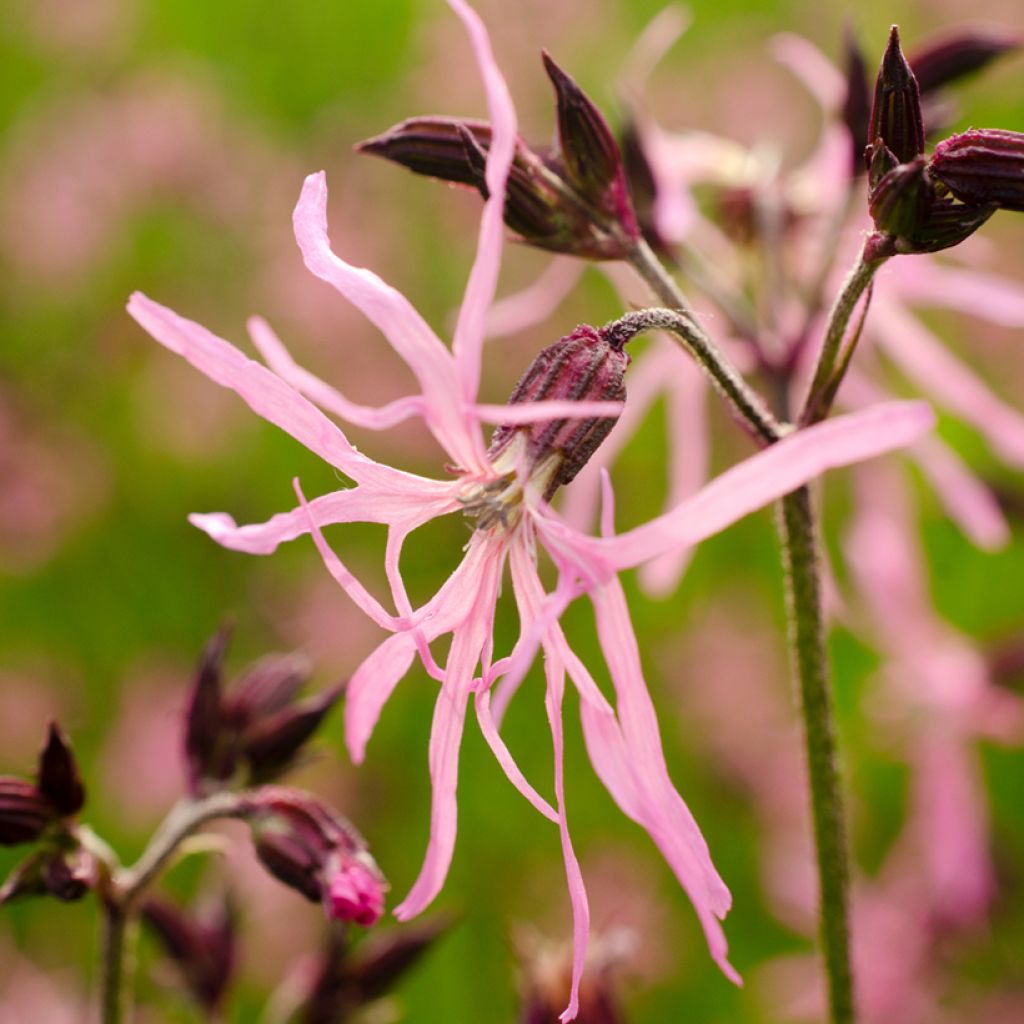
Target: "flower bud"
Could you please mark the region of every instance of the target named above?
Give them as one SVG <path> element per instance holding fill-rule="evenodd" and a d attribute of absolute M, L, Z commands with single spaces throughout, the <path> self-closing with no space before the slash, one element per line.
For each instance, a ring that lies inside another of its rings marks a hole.
<path fill-rule="evenodd" d="M 82 898 L 97 882 L 97 865 L 93 856 L 75 842 L 64 849 L 59 850 L 46 858 L 43 863 L 41 875 L 43 887 L 47 893 L 65 902 L 72 902 Z"/>
<path fill-rule="evenodd" d="M 851 26 L 847 24 L 844 34 L 845 81 L 845 94 L 842 109 L 842 117 L 851 137 L 851 174 L 855 177 L 863 171 L 865 149 L 869 141 L 869 127 L 871 116 L 871 99 L 865 59 Z"/>
<path fill-rule="evenodd" d="M 926 216 L 931 194 L 931 187 L 927 177 L 924 157 L 919 157 L 909 163 L 902 164 L 887 172 L 870 192 L 869 210 L 875 225 L 878 230 L 897 237 L 910 237 Z"/>
<path fill-rule="evenodd" d="M 231 629 L 225 627 L 218 631 L 207 643 L 202 653 L 193 686 L 185 721 L 185 757 L 190 791 L 195 794 L 203 792 L 212 783 L 219 783 L 230 778 L 234 770 L 235 756 L 225 730 L 221 707 L 222 681 L 222 665 Z"/>
<path fill-rule="evenodd" d="M 953 34 L 930 42 L 919 48 L 910 56 L 909 61 L 922 96 L 941 88 L 967 75 L 984 68 L 995 59 L 1021 46 L 1021 37 L 971 28 L 957 31 Z"/>
<path fill-rule="evenodd" d="M 918 84 L 900 46 L 898 27 L 894 25 L 891 30 L 889 42 L 876 79 L 874 98 L 868 129 L 869 151 L 874 147 L 874 141 L 880 138 L 900 163 L 908 163 L 924 151 L 925 137 Z M 868 162 L 870 167 L 872 153 L 868 153 Z"/>
<path fill-rule="evenodd" d="M 161 944 L 165 953 L 178 967 L 187 989 L 195 1002 L 209 1013 L 216 1011 L 231 980 L 236 960 L 236 915 L 230 900 L 223 899 L 205 916 L 188 913 L 164 899 L 150 898 L 142 906 L 142 919 Z"/>
<path fill-rule="evenodd" d="M 321 902 L 329 918 L 356 922 L 365 926 L 374 924 L 381 915 L 386 884 L 360 835 L 349 822 L 319 800 L 301 791 L 279 787 L 265 787 L 252 798 L 247 816 L 253 831 L 254 845 L 258 858 L 272 875 L 313 902 Z"/>
<path fill-rule="evenodd" d="M 607 123 L 595 105 L 568 74 L 559 67 L 546 51 L 541 51 L 545 69 L 555 89 L 560 153 L 567 179 L 584 201 L 603 213 L 635 240 L 639 237 L 639 231 L 627 188 L 622 157 L 617 143 Z"/>
<path fill-rule="evenodd" d="M 37 841 L 55 817 L 54 810 L 51 804 L 38 790 L 35 785 L 25 780 L 11 777 L 0 777 L 0 845 L 14 845 Z"/>
<path fill-rule="evenodd" d="M 85 799 L 85 792 L 72 749 L 56 722 L 51 721 L 46 744 L 40 756 L 38 771 L 38 787 L 40 792 L 50 803 L 60 816 L 76 814 L 83 806 Z"/>
<path fill-rule="evenodd" d="M 972 129 L 941 141 L 937 146 L 930 164 L 931 173 L 948 188 L 955 197 L 965 203 L 977 206 L 991 205 L 1003 209 L 1024 212 L 1024 134 L 996 129 Z"/>
<path fill-rule="evenodd" d="M 580 324 L 574 331 L 540 353 L 517 384 L 509 399 L 509 404 L 549 400 L 594 401 L 623 401 L 626 395 L 624 376 L 630 360 L 621 342 L 611 337 L 603 330 Z M 541 490 L 546 501 L 560 486 L 569 483 L 585 465 L 615 424 L 615 417 L 557 419 L 524 426 L 502 425 L 495 430 L 488 455 L 496 465 L 515 439 L 525 439 L 525 457 L 530 468 L 550 470 Z"/>
<path fill-rule="evenodd" d="M 262 658 L 245 669 L 234 682 L 229 692 L 222 695 L 221 707 L 224 718 L 237 728 L 243 728 L 262 716 L 271 715 L 286 708 L 295 698 L 312 674 L 312 667 L 307 656 L 294 652 L 287 654 L 272 654 Z"/>

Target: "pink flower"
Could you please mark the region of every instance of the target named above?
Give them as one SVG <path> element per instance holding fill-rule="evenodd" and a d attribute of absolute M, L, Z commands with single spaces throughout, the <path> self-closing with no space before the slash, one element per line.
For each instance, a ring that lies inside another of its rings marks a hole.
<path fill-rule="evenodd" d="M 493 133 L 486 169 L 489 195 L 481 221 L 478 250 L 449 350 L 403 296 L 370 271 L 346 263 L 330 249 L 326 220 L 327 191 L 323 173 L 307 177 L 294 216 L 296 238 L 308 268 L 363 311 L 407 363 L 418 381 L 418 393 L 378 408 L 359 405 L 295 364 L 265 321 L 250 320 L 250 333 L 271 368 L 253 362 L 224 340 L 137 293 L 128 311 L 158 340 L 315 452 L 356 484 L 306 502 L 296 483 L 299 505 L 260 524 L 239 526 L 225 514 L 194 515 L 191 521 L 226 547 L 266 555 L 283 542 L 310 533 L 329 571 L 354 602 L 389 635 L 356 670 L 347 690 L 346 739 L 352 758 L 359 762 L 383 706 L 416 657 L 440 686 L 431 732 L 429 763 L 433 789 L 430 841 L 421 873 L 395 914 L 404 921 L 426 908 L 444 885 L 456 837 L 458 754 L 466 713 L 471 700 L 482 732 L 513 785 L 559 830 L 574 917 L 572 992 L 563 1020 L 575 1017 L 588 933 L 587 897 L 568 829 L 562 760 L 562 701 L 567 674 L 580 693 L 584 734 L 593 767 L 623 811 L 649 833 L 692 900 L 716 963 L 735 981 L 721 924 L 731 897 L 711 860 L 706 842 L 669 776 L 618 572 L 662 556 L 676 554 L 827 470 L 911 443 L 932 425 L 931 412 L 919 403 L 894 403 L 802 431 L 733 468 L 669 512 L 625 533 L 614 535 L 610 485 L 606 481 L 602 537 L 587 537 L 560 518 L 542 497 L 550 478 L 531 471 L 520 431 L 492 462 L 481 429 L 484 422 L 518 426 L 560 418 L 609 416 L 609 402 L 542 401 L 506 407 L 477 403 L 485 323 L 499 271 L 503 232 L 501 202 L 516 135 L 515 113 L 482 24 L 462 0 L 449 0 L 470 35 L 487 94 Z M 546 709 L 554 750 L 554 802 L 544 798 L 524 776 L 498 732 L 501 714 L 540 647 L 545 652 Z M 405 536 L 438 515 L 484 510 L 461 563 L 429 602 L 413 608 L 398 567 Z M 430 480 L 374 461 L 356 450 L 324 411 L 364 428 L 383 429 L 418 414 L 457 470 L 454 480 Z M 385 608 L 353 575 L 321 535 L 322 526 L 356 521 L 381 523 L 389 528 L 385 570 L 395 611 Z M 615 689 L 614 708 L 570 646 L 557 620 L 562 610 L 582 593 L 594 604 L 598 635 Z M 507 564 L 521 620 L 521 638 L 508 658 L 494 658 L 492 630 L 497 596 Z M 559 568 L 558 585 L 546 594 L 535 563 L 538 540 Z M 448 633 L 453 639 L 445 665 L 437 665 L 428 645 Z"/>
<path fill-rule="evenodd" d="M 345 857 L 336 865 L 329 879 L 324 901 L 328 917 L 344 921 L 352 921 L 367 927 L 372 926 L 382 916 L 384 905 L 384 892 L 378 872 L 355 857 Z"/>

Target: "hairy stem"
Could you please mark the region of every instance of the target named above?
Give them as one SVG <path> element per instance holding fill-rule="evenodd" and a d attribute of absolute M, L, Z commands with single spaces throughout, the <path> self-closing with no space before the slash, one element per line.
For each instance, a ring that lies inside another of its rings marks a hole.
<path fill-rule="evenodd" d="M 820 889 L 820 932 L 828 987 L 831 1024 L 851 1024 L 855 1021 L 849 953 L 848 872 L 844 816 L 837 760 L 834 721 L 821 597 L 817 528 L 809 489 L 805 486 L 782 499 L 779 528 L 783 543 L 789 626 L 793 660 L 798 675 L 811 797 L 812 818 Z"/>
<path fill-rule="evenodd" d="M 683 292 L 647 244 L 642 239 L 630 251 L 630 264 L 662 302 L 672 308 L 644 310 L 626 315 L 617 322 L 625 332 L 639 333 L 648 330 L 663 329 L 671 332 L 710 378 L 716 389 L 726 398 L 738 420 L 761 444 L 769 444 L 783 436 L 784 431 L 772 415 L 762 398 L 744 379 L 697 320 Z"/>
<path fill-rule="evenodd" d="M 817 527 L 809 489 L 804 487 L 786 496 L 780 504 L 779 522 L 787 587 L 787 611 L 801 698 L 820 892 L 820 929 L 828 987 L 831 1024 L 855 1024 L 852 978 L 849 956 L 848 867 L 843 808 L 836 756 L 835 733 L 821 595 Z M 743 380 L 696 321 L 681 291 L 647 245 L 640 243 L 629 261 L 662 302 L 676 308 L 674 325 L 653 323 L 674 311 L 649 310 L 645 327 L 662 326 L 675 332 L 751 432 L 765 444 L 783 437 L 787 427 L 775 421 L 758 395 Z M 831 381 L 841 342 L 858 300 L 882 262 L 864 260 L 863 253 L 831 313 L 820 370 L 828 358 L 822 377 L 826 386 Z M 625 315 L 623 323 L 645 323 L 644 313 Z"/>
<path fill-rule="evenodd" d="M 239 816 L 246 812 L 247 803 L 244 794 L 216 793 L 200 799 L 183 799 L 174 806 L 157 829 L 137 863 L 132 867 L 115 870 L 108 881 L 102 902 L 103 924 L 100 1006 L 101 1024 L 125 1024 L 130 986 L 126 981 L 126 965 L 130 952 L 130 941 L 139 902 L 145 891 L 183 842 L 200 826 L 213 819 Z"/>
<path fill-rule="evenodd" d="M 840 382 L 833 379 L 846 330 L 859 301 L 885 259 L 867 257 L 865 248 L 861 253 L 853 269 L 847 277 L 830 313 L 820 354 L 800 419 L 801 423 L 814 422 L 824 418 L 828 412 L 828 402 L 823 397 L 828 394 L 834 395 Z M 848 358 L 840 361 L 841 373 L 849 362 Z"/>

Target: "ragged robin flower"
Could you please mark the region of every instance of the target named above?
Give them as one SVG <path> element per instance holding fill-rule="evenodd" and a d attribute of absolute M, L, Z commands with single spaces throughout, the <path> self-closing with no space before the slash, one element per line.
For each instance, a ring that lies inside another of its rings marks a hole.
<path fill-rule="evenodd" d="M 666 553 L 686 548 L 826 471 L 907 444 L 931 427 L 931 412 L 919 403 L 893 403 L 795 433 L 724 474 L 670 512 L 622 534 L 614 534 L 610 487 L 606 491 L 603 537 L 589 537 L 567 525 L 547 503 L 557 487 L 571 479 L 621 406 L 620 375 L 626 358 L 605 330 L 582 327 L 545 353 L 523 379 L 516 404 L 493 406 L 477 401 L 486 318 L 500 267 L 504 186 L 516 146 L 516 116 L 481 21 L 462 0 L 449 0 L 470 35 L 487 94 L 492 132 L 485 173 L 488 189 L 476 256 L 449 350 L 404 297 L 369 270 L 351 265 L 332 252 L 327 233 L 325 175 L 308 176 L 294 214 L 295 236 L 308 268 L 354 304 L 377 326 L 416 376 L 419 392 L 376 409 L 357 404 L 295 364 L 265 321 L 250 321 L 251 336 L 270 367 L 258 364 L 203 327 L 136 293 L 128 310 L 152 336 L 216 382 L 237 392 L 257 413 L 282 428 L 355 483 L 307 502 L 297 484 L 298 506 L 261 524 L 239 526 L 226 514 L 195 515 L 191 521 L 227 548 L 267 555 L 284 542 L 309 533 L 331 574 L 355 603 L 389 635 L 363 662 L 349 681 L 345 711 L 346 743 L 358 763 L 384 705 L 417 656 L 440 687 L 431 730 L 429 761 L 433 792 L 429 846 L 421 873 L 395 914 L 404 921 L 428 907 L 444 883 L 455 845 L 459 746 L 470 701 L 483 734 L 511 782 L 559 831 L 574 916 L 574 953 L 570 999 L 562 1020 L 576 1016 L 589 922 L 584 883 L 569 834 L 563 770 L 562 702 L 567 674 L 579 691 L 584 737 L 596 772 L 622 810 L 650 834 L 690 897 L 716 963 L 735 980 L 721 923 L 731 900 L 697 824 L 672 784 L 618 573 Z M 545 653 L 546 707 L 554 753 L 553 802 L 543 796 L 524 776 L 499 733 L 500 714 L 541 647 Z M 461 564 L 430 600 L 414 608 L 398 566 L 403 541 L 418 526 L 454 511 L 476 518 Z M 454 479 L 432 480 L 376 462 L 355 449 L 327 413 L 369 429 L 383 429 L 418 414 L 457 470 Z M 384 569 L 395 611 L 374 598 L 322 537 L 323 526 L 356 521 L 381 523 L 389 529 Z M 616 691 L 613 705 L 570 646 L 558 620 L 562 609 L 585 593 L 596 611 L 598 637 Z M 507 566 L 521 622 L 520 640 L 507 658 L 495 658 L 492 632 L 498 593 Z M 535 562 L 540 542 L 559 570 L 556 589 L 546 594 Z M 429 647 L 435 639 L 450 634 L 453 640 L 444 664 L 438 664 Z M 483 439 L 484 422 L 500 425 L 489 450 Z M 589 358 L 593 372 L 584 380 L 575 357 Z M 563 369 L 553 369 L 560 352 L 576 352 Z"/>

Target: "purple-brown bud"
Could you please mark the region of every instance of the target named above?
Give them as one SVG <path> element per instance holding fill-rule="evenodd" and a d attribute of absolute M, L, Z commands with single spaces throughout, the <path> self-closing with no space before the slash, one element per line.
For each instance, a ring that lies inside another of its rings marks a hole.
<path fill-rule="evenodd" d="M 867 162 L 870 167 L 874 141 L 880 138 L 900 163 L 908 163 L 924 151 L 925 137 L 918 84 L 901 48 L 898 27 L 894 25 L 891 30 L 889 42 L 876 79 L 874 98 L 868 129 L 868 139 L 872 141 L 868 148 Z"/>
<path fill-rule="evenodd" d="M 556 94 L 559 145 L 566 178 L 583 200 L 605 215 L 611 222 L 618 225 L 634 241 L 640 236 L 626 182 L 622 156 L 617 143 L 606 121 L 596 106 L 565 71 L 561 69 L 546 51 L 542 51 L 543 62 Z"/>
<path fill-rule="evenodd" d="M 77 813 L 84 805 L 85 791 L 71 747 L 57 723 L 51 720 L 46 743 L 40 755 L 38 773 L 38 787 L 40 792 L 50 803 L 60 816 L 69 816 Z"/>
<path fill-rule="evenodd" d="M 869 210 L 877 230 L 898 237 L 910 237 L 927 215 L 932 190 L 927 175 L 924 157 L 918 157 L 912 162 L 900 165 L 885 173 L 871 191 L 869 201 Z"/>
<path fill-rule="evenodd" d="M 76 901 L 97 884 L 98 867 L 93 856 L 70 837 L 64 835 L 54 844 L 49 844 L 37 850 L 13 868 L 0 889 L 0 905 L 25 897 L 51 896 L 66 902 Z"/>
<path fill-rule="evenodd" d="M 343 687 L 339 684 L 303 703 L 291 703 L 309 676 L 309 662 L 298 654 L 269 656 L 251 666 L 227 693 L 224 689 L 221 672 L 228 632 L 221 630 L 209 641 L 201 659 L 186 719 L 185 747 L 190 789 L 195 792 L 224 786 L 237 776 L 250 785 L 273 781 L 296 763 L 306 745 L 340 697 Z"/>
<path fill-rule="evenodd" d="M 176 964 L 188 991 L 196 1003 L 209 1013 L 216 1011 L 231 980 L 236 960 L 236 915 L 229 899 L 221 899 L 207 915 L 191 914 L 163 899 L 151 898 L 142 905 L 142 919 L 161 944 L 165 953 Z"/>
<path fill-rule="evenodd" d="M 865 59 L 861 48 L 851 26 L 847 24 L 844 34 L 845 94 L 842 109 L 842 117 L 851 137 L 851 173 L 855 178 L 864 170 L 864 153 L 870 139 L 869 130 L 872 103 Z"/>
<path fill-rule="evenodd" d="M 941 88 L 983 68 L 999 57 L 1020 47 L 1022 42 L 1019 36 L 971 28 L 959 31 L 925 43 L 909 56 L 909 63 L 916 79 L 922 96 Z"/>
<path fill-rule="evenodd" d="M 570 334 L 540 352 L 516 386 L 509 399 L 509 405 L 547 400 L 594 401 L 625 401 L 624 375 L 630 361 L 622 342 L 612 338 L 602 329 L 580 325 Z M 525 438 L 525 458 L 530 467 L 535 468 L 552 460 L 552 474 L 545 482 L 544 497 L 548 500 L 559 487 L 572 481 L 617 422 L 614 417 L 585 418 L 559 419 L 524 426 L 502 425 L 495 430 L 488 453 L 492 462 L 496 462 L 516 438 Z"/>
<path fill-rule="evenodd" d="M 55 817 L 54 808 L 32 783 L 22 779 L 10 777 L 0 777 L 0 845 L 13 845 L 37 841 Z"/>
<path fill-rule="evenodd" d="M 957 199 L 974 206 L 988 206 L 1020 212 L 1024 210 L 1024 134 L 996 129 L 972 129 L 942 141 L 937 146 L 929 167 L 935 178 L 942 182 Z"/>
<path fill-rule="evenodd" d="M 272 875 L 313 902 L 321 902 L 328 917 L 370 926 L 380 918 L 387 886 L 363 839 L 349 822 L 321 801 L 301 791 L 279 787 L 266 787 L 253 797 L 247 818 L 252 828 L 254 845 L 258 858 Z"/>

